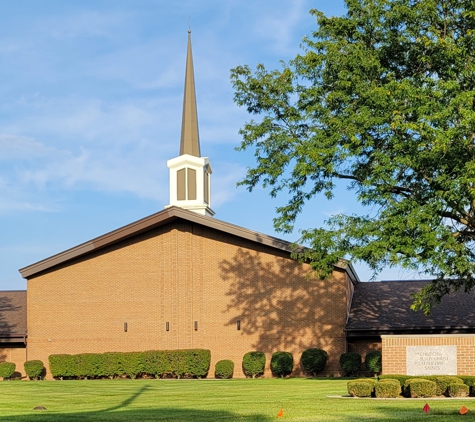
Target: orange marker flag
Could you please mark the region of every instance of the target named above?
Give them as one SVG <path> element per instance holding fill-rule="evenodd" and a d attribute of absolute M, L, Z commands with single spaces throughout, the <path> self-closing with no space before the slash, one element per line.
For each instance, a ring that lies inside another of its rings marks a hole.
<path fill-rule="evenodd" d="M 430 409 L 429 404 L 428 406 L 427 402 L 423 408 L 423 411 L 426 413 L 428 413 Z"/>
<path fill-rule="evenodd" d="M 468 413 L 469 409 L 464 406 L 462 406 L 462 408 L 460 410 L 460 414 L 464 415 L 464 414 Z"/>
<path fill-rule="evenodd" d="M 279 418 L 284 416 L 283 408 L 282 410 L 281 408 L 277 415 Z"/>

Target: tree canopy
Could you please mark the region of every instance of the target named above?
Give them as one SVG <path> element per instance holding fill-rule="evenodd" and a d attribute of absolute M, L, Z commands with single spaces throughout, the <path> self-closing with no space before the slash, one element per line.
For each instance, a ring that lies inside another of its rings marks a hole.
<path fill-rule="evenodd" d="M 328 17 L 316 10 L 309 11 L 316 17 L 317 26 L 312 35 L 304 38 L 302 52 L 277 70 L 268 70 L 260 63 L 254 71 L 244 65 L 231 70 L 231 79 L 235 92 L 235 102 L 257 118 L 246 123 L 240 131 L 243 138 L 238 150 L 254 149 L 256 162 L 240 183 L 250 190 L 259 185 L 269 188 L 273 197 L 282 191 L 290 193 L 290 200 L 278 208 L 274 222 L 276 230 L 287 233 L 293 230 L 296 218 L 308 200 L 320 194 L 332 199 L 337 184 L 346 183 L 366 212 L 359 214 L 339 214 L 331 217 L 324 228 L 310 228 L 302 231 L 300 241 L 310 247 L 298 255 L 309 262 L 322 277 L 328 276 L 339 259 L 345 257 L 367 263 L 375 275 L 387 266 L 401 266 L 408 269 L 418 269 L 434 279 L 415 298 L 413 308 L 429 312 L 431 307 L 452 291 L 471 290 L 475 282 L 475 0 L 346 0 L 346 16 Z"/>

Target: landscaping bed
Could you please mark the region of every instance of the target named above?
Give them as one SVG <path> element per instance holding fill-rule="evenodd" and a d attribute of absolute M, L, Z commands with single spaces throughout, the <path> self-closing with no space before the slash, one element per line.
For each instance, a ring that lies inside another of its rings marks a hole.
<path fill-rule="evenodd" d="M 475 376 L 417 376 L 395 375 L 383 375 L 376 378 L 363 378 L 347 381 L 347 390 L 350 397 L 399 398 L 397 397 L 413 398 L 422 398 L 443 397 L 462 398 L 471 396 L 475 396 Z"/>

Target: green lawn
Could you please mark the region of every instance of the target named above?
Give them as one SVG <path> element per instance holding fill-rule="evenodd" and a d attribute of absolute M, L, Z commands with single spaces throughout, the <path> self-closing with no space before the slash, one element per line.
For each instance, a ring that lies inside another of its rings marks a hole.
<path fill-rule="evenodd" d="M 304 421 L 404 421 L 408 422 L 434 420 L 442 422 L 475 419 L 475 399 L 423 400 L 384 400 L 327 398 L 327 395 L 342 395 L 346 393 L 346 381 L 339 379 L 242 379 L 236 380 L 109 380 L 79 381 L 10 381 L 0 382 L 0 421 L 54 422 L 65 421 L 203 421 L 226 420 L 261 421 L 281 420 Z M 458 413 L 463 404 L 471 410 L 464 417 Z M 422 409 L 426 401 L 432 409 L 428 415 Z M 47 411 L 33 411 L 34 406 L 45 406 Z M 277 414 L 282 406 L 285 417 L 278 419 Z"/>

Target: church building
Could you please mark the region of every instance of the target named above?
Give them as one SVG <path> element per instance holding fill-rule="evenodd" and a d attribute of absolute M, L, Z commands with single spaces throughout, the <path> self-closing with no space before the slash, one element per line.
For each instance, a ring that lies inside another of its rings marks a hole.
<path fill-rule="evenodd" d="M 22 373 L 24 360 L 41 359 L 47 365 L 50 354 L 202 348 L 211 350 L 210 376 L 214 376 L 214 364 L 221 359 L 232 359 L 235 365 L 234 377 L 242 377 L 242 356 L 249 351 L 263 351 L 267 357 L 266 376 L 271 376 L 269 365 L 272 352 L 291 351 L 295 362 L 293 376 L 301 375 L 300 356 L 304 349 L 317 346 L 327 351 L 329 358 L 323 375 L 340 375 L 339 355 L 348 351 L 356 351 L 364 356 L 368 350 L 384 350 L 385 338 L 394 336 L 455 335 L 474 335 L 475 315 L 470 306 L 462 316 L 456 315 L 448 322 L 443 313 L 433 315 L 432 321 L 418 317 L 408 309 L 410 293 L 427 282 L 361 283 L 351 264 L 343 260 L 335 266 L 332 276 L 325 280 L 317 278 L 308 264 L 298 262 L 291 257 L 292 245 L 285 241 L 222 221 L 214 217 L 211 186 L 212 168 L 209 158 L 201 156 L 190 32 L 189 32 L 186 65 L 181 137 L 178 156 L 169 160 L 169 204 L 161 211 L 21 269 L 20 273 L 27 281 L 27 292 L 0 292 L 0 316 L 5 323 L 0 328 L 0 358 L 17 363 L 17 370 Z M 458 295 L 456 314 L 461 312 L 460 304 L 473 303 L 473 295 Z"/>

